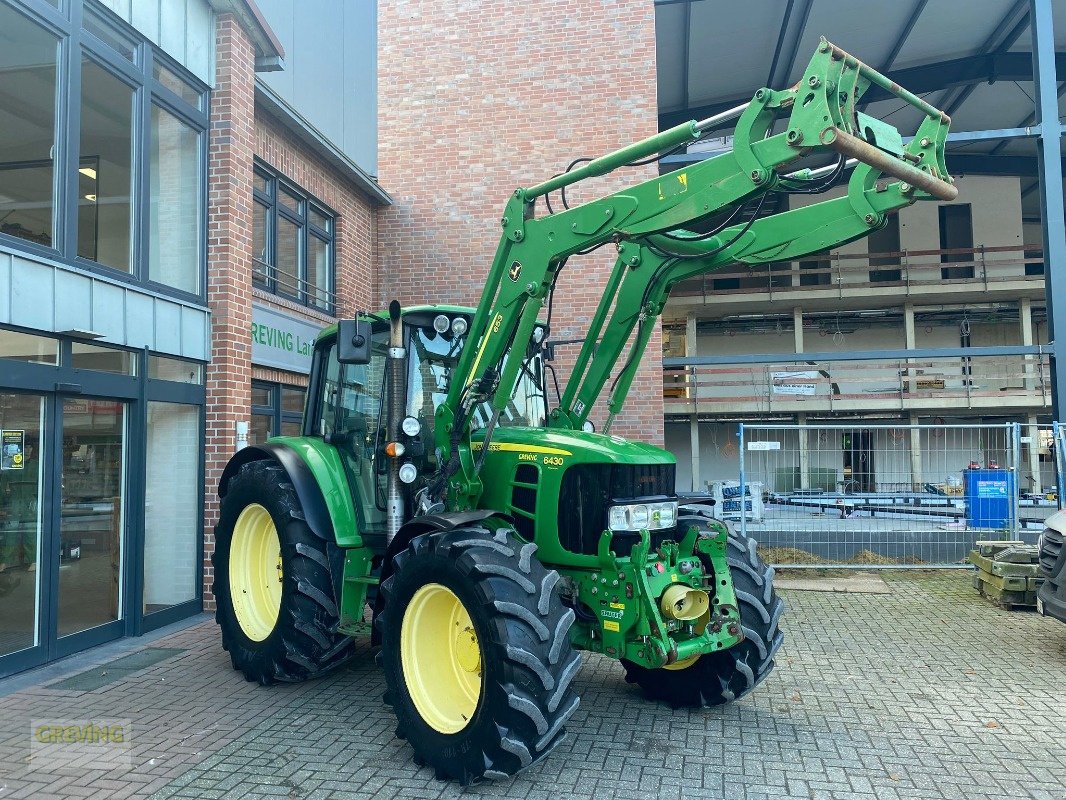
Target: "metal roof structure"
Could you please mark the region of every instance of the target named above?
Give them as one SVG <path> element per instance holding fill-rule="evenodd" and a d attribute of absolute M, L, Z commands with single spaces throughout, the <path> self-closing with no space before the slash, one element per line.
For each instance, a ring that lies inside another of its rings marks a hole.
<path fill-rule="evenodd" d="M 691 119 L 701 120 L 749 100 L 762 87 L 781 89 L 796 83 L 822 35 L 953 117 L 946 159 L 952 174 L 1020 175 L 1023 215 L 1042 221 L 1055 419 L 1061 419 L 1066 403 L 1066 218 L 1063 193 L 1063 143 L 1066 108 L 1066 0 L 900 0 L 895 3 L 856 2 L 852 0 L 751 0 L 727 5 L 717 0 L 655 0 L 659 121 L 661 130 Z M 917 129 L 921 111 L 872 90 L 865 95 L 866 113 L 893 123 L 904 135 Z M 715 151 L 702 142 L 685 153 L 663 158 L 663 168 L 708 157 Z"/>
<path fill-rule="evenodd" d="M 906 0 L 896 3 L 848 2 L 844 0 L 754 0 L 729 6 L 727 13 L 715 0 L 656 0 L 658 98 L 661 129 L 694 118 L 700 119 L 748 100 L 761 87 L 783 88 L 796 82 L 822 35 L 952 115 L 953 140 L 948 152 L 953 173 L 1020 174 L 1027 213 L 1037 213 L 1035 135 L 1023 132 L 1035 122 L 1030 0 Z M 1052 3 L 1058 6 L 1052 26 L 1059 80 L 1057 86 L 1059 119 L 1066 115 L 1066 3 Z M 866 113 L 889 120 L 904 133 L 916 129 L 920 113 L 894 99 L 873 100 Z M 1004 130 L 1021 134 L 1010 138 L 993 138 L 983 133 Z M 982 132 L 971 138 L 960 134 Z"/>

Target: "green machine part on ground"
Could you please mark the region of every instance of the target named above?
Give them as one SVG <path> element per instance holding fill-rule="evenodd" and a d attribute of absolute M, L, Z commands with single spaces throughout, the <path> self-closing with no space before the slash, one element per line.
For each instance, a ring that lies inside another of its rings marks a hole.
<path fill-rule="evenodd" d="M 609 434 L 669 294 L 677 282 L 729 265 L 793 260 L 855 240 L 884 225 L 887 215 L 920 199 L 952 200 L 957 194 L 943 160 L 949 117 L 823 39 L 799 83 L 784 92 L 761 88 L 750 103 L 702 122 L 689 122 L 513 193 L 501 218 L 502 237 L 476 309 L 431 304 L 362 315 L 324 330 L 316 344 L 302 434 L 243 449 L 232 458 L 219 484 L 222 504 L 213 559 L 218 621 L 234 667 L 261 684 L 309 679 L 345 664 L 362 636 L 378 646 L 390 703 L 418 761 L 461 783 L 509 777 L 537 762 L 557 746 L 578 703 L 574 682 L 581 649 L 614 658 L 649 697 L 680 707 L 727 703 L 751 691 L 771 670 L 783 637 L 778 624 L 784 608 L 754 542 L 715 518 L 708 498 L 677 494 L 671 453 Z M 603 246 L 614 248 L 616 259 L 566 384 L 549 392 L 553 290 L 570 261 Z M 577 206 L 553 209 L 548 197 L 573 183 L 662 157 L 735 120 L 731 151 Z M 897 130 L 856 110 L 857 102 L 872 83 L 920 110 L 924 121 L 906 146 Z M 846 195 L 769 216 L 759 215 L 770 192 L 818 193 L 830 187 L 854 161 Z M 602 431 L 593 432 L 589 418 L 613 374 Z M 799 168 L 821 154 L 837 157 L 829 167 Z"/>

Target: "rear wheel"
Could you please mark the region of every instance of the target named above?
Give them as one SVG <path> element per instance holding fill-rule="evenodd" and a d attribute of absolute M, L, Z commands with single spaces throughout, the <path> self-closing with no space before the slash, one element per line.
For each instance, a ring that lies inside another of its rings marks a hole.
<path fill-rule="evenodd" d="M 306 523 L 296 492 L 281 465 L 265 460 L 243 464 L 229 484 L 215 531 L 213 592 L 217 603 L 216 618 L 222 633 L 223 647 L 230 652 L 232 664 L 250 680 L 266 685 L 277 681 L 296 682 L 321 675 L 343 663 L 351 655 L 352 639 L 337 633 L 339 618 L 337 602 L 341 563 L 339 548 L 315 535 Z"/>
<path fill-rule="evenodd" d="M 465 785 L 483 778 L 506 778 L 538 762 L 563 740 L 565 723 L 580 702 L 571 685 L 581 661 L 570 645 L 569 632 L 575 613 L 561 604 L 557 588 L 559 573 L 544 567 L 534 556 L 536 545 L 522 541 L 513 530 L 470 527 L 418 536 L 393 559 L 391 576 L 381 585 L 385 607 L 376 621 L 381 634 L 381 660 L 387 685 L 386 702 L 392 706 L 398 719 L 397 735 L 410 741 L 417 761 L 433 766 L 439 778 L 456 779 Z"/>
<path fill-rule="evenodd" d="M 727 549 L 727 558 L 739 607 L 744 640 L 733 648 L 688 659 L 660 669 L 651 669 L 623 660 L 627 682 L 638 684 L 649 699 L 665 702 L 675 707 L 722 705 L 745 696 L 767 677 L 774 665 L 774 658 L 784 639 L 778 624 L 786 606 L 773 589 L 773 568 L 766 565 L 757 554 L 755 540 L 731 529 Z M 678 523 L 704 529 L 708 527 L 701 517 L 681 517 Z"/>

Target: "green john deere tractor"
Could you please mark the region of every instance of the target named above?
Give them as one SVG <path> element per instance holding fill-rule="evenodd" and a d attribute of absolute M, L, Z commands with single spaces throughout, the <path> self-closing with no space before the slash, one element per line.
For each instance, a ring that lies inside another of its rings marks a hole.
<path fill-rule="evenodd" d="M 860 238 L 885 224 L 887 215 L 917 200 L 957 195 L 943 158 L 949 118 L 823 39 L 798 85 L 783 91 L 760 89 L 750 103 L 701 122 L 686 123 L 513 194 L 500 220 L 502 237 L 476 310 L 432 304 L 365 314 L 328 328 L 317 339 L 302 433 L 238 451 L 223 472 L 214 558 L 218 622 L 234 667 L 261 684 L 311 679 L 343 664 L 360 636 L 379 644 L 389 703 L 418 760 L 461 782 L 510 776 L 542 759 L 559 743 L 578 702 L 575 682 L 581 649 L 621 661 L 628 680 L 672 707 L 722 704 L 744 696 L 769 674 L 783 637 L 778 625 L 784 608 L 753 542 L 716 519 L 706 497 L 678 494 L 672 453 L 609 433 L 671 288 L 679 281 L 728 265 L 794 260 Z M 604 245 L 614 248 L 617 259 L 565 386 L 549 392 L 553 290 L 571 259 Z M 576 207 L 551 206 L 547 198 L 565 186 L 679 149 L 734 119 L 733 150 Z M 856 110 L 856 103 L 871 84 L 921 110 L 924 121 L 906 146 L 897 130 Z M 766 217 L 758 214 L 770 192 L 815 193 L 826 189 L 853 165 L 846 195 Z M 602 431 L 593 432 L 589 416 L 612 374 Z M 831 165 L 803 167 L 803 160 L 829 154 Z"/>

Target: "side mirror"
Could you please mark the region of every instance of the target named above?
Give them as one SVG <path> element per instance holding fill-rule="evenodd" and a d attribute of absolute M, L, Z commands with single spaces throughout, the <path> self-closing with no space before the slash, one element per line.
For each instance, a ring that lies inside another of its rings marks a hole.
<path fill-rule="evenodd" d="M 371 359 L 371 325 L 369 321 L 363 320 L 340 320 L 338 324 L 338 359 L 339 363 L 362 365 L 369 364 Z"/>

